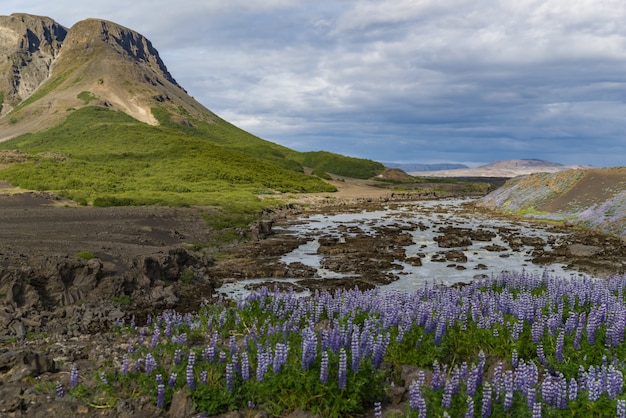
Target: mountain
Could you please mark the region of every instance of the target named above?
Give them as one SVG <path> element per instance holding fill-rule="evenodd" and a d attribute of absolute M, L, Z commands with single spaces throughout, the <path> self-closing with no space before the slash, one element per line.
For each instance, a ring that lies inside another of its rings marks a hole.
<path fill-rule="evenodd" d="M 432 164 L 408 163 L 392 163 L 385 162 L 383 165 L 390 168 L 398 168 L 406 172 L 434 171 L 446 170 L 461 169 L 465 169 L 470 167 L 463 164 L 446 163 Z"/>
<path fill-rule="evenodd" d="M 614 168 L 592 168 L 562 171 L 553 173 L 537 173 L 509 180 L 505 184 L 482 199 L 480 205 L 490 208 L 536 218 L 565 221 L 569 223 L 577 224 L 607 234 L 612 234 L 626 238 L 626 167 Z"/>
<path fill-rule="evenodd" d="M 157 105 L 179 115 L 185 113 L 196 119 L 210 121 L 215 119 L 215 115 L 187 94 L 171 75 L 149 40 L 135 31 L 105 20 L 87 19 L 77 23 L 69 30 L 50 18 L 21 14 L 0 17 L 0 68 L 6 69 L 0 75 L 0 90 L 4 95 L 0 123 L 0 141 L 24 132 L 30 132 L 52 126 L 62 119 L 67 109 L 76 109 L 95 104 L 114 110 L 120 110 L 138 120 L 153 125 L 159 124 L 150 110 Z"/>
<path fill-rule="evenodd" d="M 579 165 L 574 165 L 566 166 L 558 163 L 537 159 L 516 159 L 514 160 L 501 160 L 474 168 L 435 171 L 427 172 L 413 172 L 408 174 L 419 176 L 448 177 L 492 177 L 511 178 L 523 175 L 542 172 L 548 172 L 550 173 L 579 168 L 585 168 L 585 166 Z"/>
<path fill-rule="evenodd" d="M 83 203 L 116 204 L 232 204 L 243 201 L 258 202 L 260 197 L 289 192 L 334 192 L 335 187 L 321 179 L 330 173 L 348 177 L 371 178 L 384 169 L 381 163 L 324 152 L 298 152 L 262 139 L 242 130 L 222 119 L 191 97 L 169 72 L 152 43 L 144 36 L 130 29 L 106 20 L 88 19 L 78 22 L 68 29 L 50 18 L 25 14 L 0 15 L 0 97 L 0 169 L 0 178 L 26 189 L 51 190 Z"/>

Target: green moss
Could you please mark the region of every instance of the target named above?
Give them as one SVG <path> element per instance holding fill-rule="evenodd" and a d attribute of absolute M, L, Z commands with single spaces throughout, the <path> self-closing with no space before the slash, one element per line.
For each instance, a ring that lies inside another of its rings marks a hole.
<path fill-rule="evenodd" d="M 92 101 L 94 101 L 98 99 L 94 94 L 88 91 L 83 91 L 77 95 L 77 98 L 81 100 L 86 104 L 88 104 Z"/>

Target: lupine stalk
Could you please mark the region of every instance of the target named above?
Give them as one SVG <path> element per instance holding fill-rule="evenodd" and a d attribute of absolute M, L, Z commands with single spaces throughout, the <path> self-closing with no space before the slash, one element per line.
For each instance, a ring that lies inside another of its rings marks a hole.
<path fill-rule="evenodd" d="M 78 383 L 78 370 L 76 366 L 73 366 L 70 371 L 70 389 L 74 388 Z"/>
<path fill-rule="evenodd" d="M 340 349 L 339 356 L 338 382 L 339 390 L 346 390 L 347 380 L 347 357 L 345 349 L 343 347 Z"/>

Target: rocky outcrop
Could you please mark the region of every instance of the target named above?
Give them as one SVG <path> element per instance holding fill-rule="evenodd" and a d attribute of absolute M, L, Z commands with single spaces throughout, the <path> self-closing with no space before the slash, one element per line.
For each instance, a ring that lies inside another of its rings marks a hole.
<path fill-rule="evenodd" d="M 202 297 L 209 298 L 217 283 L 207 275 L 206 269 L 213 261 L 203 256 L 197 256 L 183 249 L 174 248 L 165 252 L 133 259 L 125 272 L 119 275 L 104 271 L 102 262 L 98 259 L 85 260 L 75 257 L 48 257 L 24 256 L 17 262 L 13 259 L 9 267 L 0 268 L 0 298 L 2 305 L 0 312 L 0 335 L 22 337 L 29 330 L 49 330 L 81 333 L 87 331 L 91 332 L 109 327 L 124 316 L 124 312 L 142 313 L 146 311 L 174 308 L 189 291 L 197 296 L 194 308 L 202 302 Z"/>
<path fill-rule="evenodd" d="M 94 47 L 93 43 L 100 41 L 110 46 L 119 53 L 128 55 L 132 60 L 147 64 L 154 72 L 173 84 L 180 87 L 168 71 L 164 63 L 150 41 L 142 35 L 130 29 L 109 21 L 98 19 L 87 19 L 76 23 L 70 30 L 63 45 L 65 49 Z M 157 78 L 148 81 L 154 83 L 163 83 Z"/>
<path fill-rule="evenodd" d="M 27 97 L 44 82 L 49 75 L 51 66 L 58 55 L 68 30 L 50 18 L 21 14 L 14 14 L 10 16 L 0 16 L 0 70 L 0 91 L 5 96 L 0 102 L 0 114 L 5 113 L 11 109 L 14 105 Z"/>

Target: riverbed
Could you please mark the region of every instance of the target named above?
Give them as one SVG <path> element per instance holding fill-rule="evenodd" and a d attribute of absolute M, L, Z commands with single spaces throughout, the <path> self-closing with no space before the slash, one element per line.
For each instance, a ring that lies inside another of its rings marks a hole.
<path fill-rule="evenodd" d="M 418 201 L 386 205 L 374 210 L 352 210 L 345 212 L 307 214 L 276 224 L 273 229 L 276 236 L 290 237 L 301 242 L 297 247 L 280 255 L 273 261 L 284 266 L 303 265 L 313 270 L 312 278 L 326 281 L 354 276 L 358 269 L 345 267 L 345 263 L 329 263 L 327 258 L 341 256 L 341 249 L 330 252 L 321 250 L 320 241 L 334 240 L 335 249 L 357 237 L 383 237 L 385 233 L 401 231 L 404 236 L 401 250 L 386 271 L 391 280 L 377 286 L 390 290 L 407 291 L 430 284 L 453 285 L 508 272 L 524 270 L 536 274 L 549 274 L 561 277 L 590 276 L 564 263 L 539 264 L 532 261 L 539 253 L 548 254 L 567 244 L 570 235 L 548 224 L 493 217 L 484 212 L 471 209 L 472 199 L 450 199 L 446 200 Z M 233 297 L 244 295 L 258 284 L 299 284 L 302 277 L 249 277 L 243 280 L 227 281 L 218 291 Z"/>

